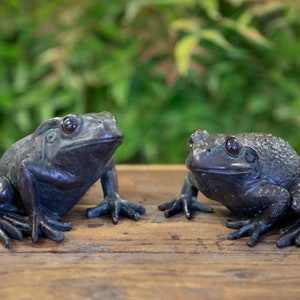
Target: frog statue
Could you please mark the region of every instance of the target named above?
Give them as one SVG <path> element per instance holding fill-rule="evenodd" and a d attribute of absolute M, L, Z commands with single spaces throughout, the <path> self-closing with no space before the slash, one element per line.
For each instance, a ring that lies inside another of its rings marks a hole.
<path fill-rule="evenodd" d="M 111 157 L 123 139 L 123 134 L 117 126 L 115 118 L 109 112 L 100 112 L 81 115 L 72 114 L 61 118 L 53 118 L 41 124 L 34 133 L 20 140 L 11 146 L 4 154 L 0 160 L 0 238 L 3 244 L 9 249 L 12 245 L 11 238 L 22 239 L 24 234 L 29 234 L 35 244 L 41 235 L 55 241 L 61 241 L 65 238 L 63 232 L 71 229 L 73 224 L 66 222 L 61 222 L 60 217 L 69 211 L 81 198 L 94 182 L 100 178 L 103 190 L 104 199 L 97 207 L 87 209 L 87 217 L 92 218 L 108 214 L 112 216 L 112 222 L 116 224 L 121 214 L 137 221 L 145 211 L 144 207 L 131 203 L 119 196 L 118 189 L 117 174 Z"/>
<path fill-rule="evenodd" d="M 185 163 L 189 171 L 185 178 L 183 188 L 180 196 L 172 201 L 161 204 L 158 208 L 164 212 L 165 216 L 169 217 L 180 211 L 184 211 L 187 219 L 190 219 L 193 211 L 213 212 L 213 208 L 196 201 L 198 191 L 202 192 L 206 197 L 221 203 L 234 213 L 245 219 L 235 221 L 231 220 L 226 223 L 227 227 L 237 230 L 228 235 L 228 239 L 232 240 L 247 236 L 251 236 L 247 244 L 251 247 L 256 245 L 260 237 L 275 224 L 291 216 L 293 212 L 300 213 L 300 158 L 287 142 L 282 139 L 269 134 L 257 133 L 249 133 L 233 135 L 219 134 L 211 134 L 204 130 L 199 130 L 191 135 L 190 140 L 191 151 Z M 277 243 L 278 248 L 293 244 L 300 247 L 300 227 L 298 222 L 281 230 L 281 236 Z"/>

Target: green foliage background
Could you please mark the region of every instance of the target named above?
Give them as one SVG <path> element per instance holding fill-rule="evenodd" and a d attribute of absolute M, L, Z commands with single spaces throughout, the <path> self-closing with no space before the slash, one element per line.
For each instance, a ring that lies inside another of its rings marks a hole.
<path fill-rule="evenodd" d="M 118 162 L 151 163 L 183 163 L 189 150 L 188 143 L 189 135 L 199 127 L 214 132 L 266 131 L 284 137 L 300 152 L 299 130 L 300 126 L 300 17 L 300 5 L 298 0 L 264 0 L 260 1 L 246 0 L 131 0 L 126 1 L 98 0 L 63 0 L 41 1 L 2 0 L 0 6 L 0 153 L 21 137 L 32 132 L 41 122 L 53 116 L 107 110 L 115 115 L 125 135 L 125 141 L 114 157 Z"/>

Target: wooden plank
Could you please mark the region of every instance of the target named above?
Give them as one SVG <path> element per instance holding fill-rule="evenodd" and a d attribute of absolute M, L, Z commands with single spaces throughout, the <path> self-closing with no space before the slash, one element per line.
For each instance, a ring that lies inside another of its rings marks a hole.
<path fill-rule="evenodd" d="M 65 241 L 58 243 L 41 238 L 37 245 L 33 245 L 27 236 L 22 242 L 14 241 L 14 248 L 8 250 L 0 247 L 0 299 L 53 299 L 58 297 L 62 299 L 255 299 L 265 299 L 269 297 L 276 299 L 297 298 L 300 291 L 299 283 L 300 267 L 299 249 L 292 247 L 278 249 L 275 244 L 278 234 L 277 228 L 271 231 L 263 237 L 255 248 L 246 247 L 247 238 L 234 241 L 227 240 L 226 236 L 231 230 L 223 226 L 227 218 L 234 218 L 224 207 L 203 197 L 198 197 L 202 202 L 212 205 L 216 212 L 212 214 L 196 214 L 190 222 L 181 214 L 167 220 L 157 208 L 157 204 L 172 199 L 178 195 L 186 171 L 184 166 L 118 166 L 120 193 L 126 199 L 145 205 L 147 212 L 137 223 L 122 217 L 118 225 L 113 225 L 108 217 L 85 219 L 85 209 L 100 202 L 102 194 L 99 184 L 94 185 L 82 200 L 64 219 L 73 223 L 73 230 L 65 234 Z"/>

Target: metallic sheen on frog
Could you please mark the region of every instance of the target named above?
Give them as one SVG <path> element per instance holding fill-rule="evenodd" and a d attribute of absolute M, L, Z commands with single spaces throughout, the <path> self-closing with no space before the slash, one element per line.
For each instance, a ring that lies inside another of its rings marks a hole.
<path fill-rule="evenodd" d="M 249 133 L 233 135 L 219 134 L 211 134 L 204 130 L 199 130 L 190 136 L 190 144 L 191 150 L 186 162 L 189 171 L 185 179 L 181 194 L 177 199 L 159 205 L 159 209 L 163 211 L 167 218 L 181 211 L 185 212 L 187 219 L 190 219 L 193 211 L 213 212 L 212 208 L 196 201 L 198 190 L 208 198 L 218 201 L 234 213 L 245 218 L 238 221 L 227 221 L 226 226 L 238 230 L 228 235 L 228 239 L 236 239 L 249 235 L 248 245 L 252 247 L 257 244 L 259 238 L 275 224 L 296 212 L 300 213 L 300 158 L 287 142 L 280 138 L 265 133 Z M 293 244 L 300 247 L 300 226 L 299 221 L 291 226 L 281 229 L 281 236 L 277 243 L 278 248 Z"/>
<path fill-rule="evenodd" d="M 20 140 L 11 146 L 4 154 L 0 160 L 0 238 L 3 244 L 8 248 L 12 247 L 11 238 L 22 239 L 24 234 L 30 234 L 33 242 L 36 243 L 41 235 L 55 241 L 60 241 L 64 239 L 63 231 L 71 230 L 72 224 L 61 222 L 60 217 L 69 211 L 83 196 L 93 183 L 100 179 L 103 188 L 104 200 L 97 206 L 87 210 L 87 218 L 93 218 L 107 214 L 111 215 L 113 223 L 118 223 L 120 213 L 137 221 L 145 211 L 144 207 L 131 203 L 119 196 L 118 189 L 117 174 L 111 157 L 123 140 L 123 134 L 117 126 L 115 118 L 108 112 L 100 112 L 81 115 L 72 114 L 61 118 L 53 118 L 41 124 L 34 133 Z"/>

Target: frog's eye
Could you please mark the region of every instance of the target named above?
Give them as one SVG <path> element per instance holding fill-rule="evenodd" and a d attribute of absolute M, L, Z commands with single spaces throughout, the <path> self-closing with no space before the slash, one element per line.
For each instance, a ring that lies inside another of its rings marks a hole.
<path fill-rule="evenodd" d="M 235 156 L 239 154 L 242 148 L 242 147 L 239 143 L 235 137 L 231 137 L 227 139 L 225 147 L 226 147 L 226 151 L 227 151 L 229 155 Z"/>
<path fill-rule="evenodd" d="M 78 120 L 75 115 L 71 115 L 64 117 L 61 124 L 62 128 L 62 129 L 66 134 L 70 134 L 74 132 L 77 129 L 78 125 Z"/>

